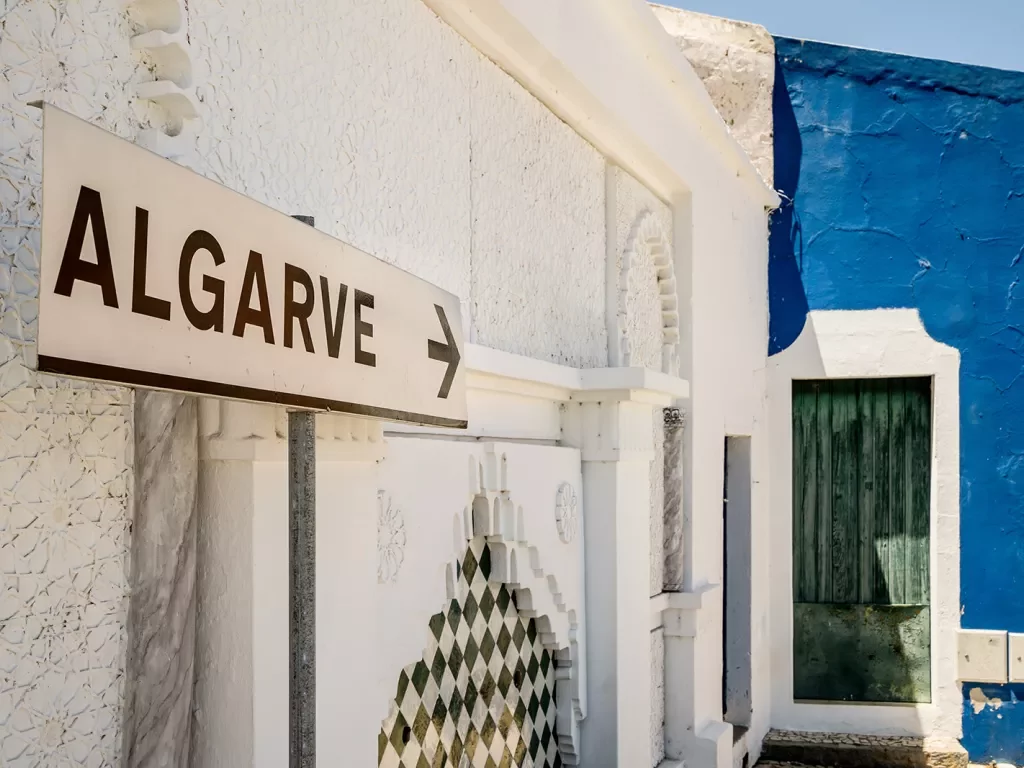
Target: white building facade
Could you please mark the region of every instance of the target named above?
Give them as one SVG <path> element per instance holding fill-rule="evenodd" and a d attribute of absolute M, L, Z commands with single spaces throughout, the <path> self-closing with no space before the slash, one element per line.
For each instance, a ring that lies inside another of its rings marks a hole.
<path fill-rule="evenodd" d="M 61 380 L 34 373 L 42 183 L 40 115 L 29 103 L 43 99 L 280 211 L 313 217 L 317 228 L 457 294 L 462 302 L 470 420 L 464 433 L 318 415 L 317 638 L 317 751 L 320 764 L 357 767 L 484 764 L 620 766 L 732 766 L 735 725 L 754 748 L 769 727 L 768 566 L 769 503 L 766 389 L 767 287 L 766 214 L 771 208 L 770 53 L 756 28 L 728 26 L 630 0 L 356 0 L 292 3 L 227 0 L 20 0 L 0 10 L 0 540 L 4 579 L 0 607 L 0 764 L 15 766 L 267 766 L 283 764 L 288 752 L 287 434 L 285 410 Z M 726 556 L 739 575 L 723 585 Z M 723 622 L 734 645 L 723 654 Z"/>

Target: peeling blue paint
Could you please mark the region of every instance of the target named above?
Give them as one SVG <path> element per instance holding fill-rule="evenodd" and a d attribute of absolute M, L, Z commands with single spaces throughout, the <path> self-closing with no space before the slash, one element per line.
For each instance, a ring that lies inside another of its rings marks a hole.
<path fill-rule="evenodd" d="M 1024 284 L 1024 74 L 778 38 L 775 99 L 775 176 L 785 204 L 773 217 L 770 239 L 770 355 L 786 348 L 798 337 L 810 309 L 917 308 L 930 335 L 960 350 L 962 627 L 1024 631 Z M 1010 729 L 1012 703 L 1001 708 L 1002 718 L 965 707 L 965 740 L 974 759 L 1015 750 L 1024 765 L 1024 705 Z"/>
<path fill-rule="evenodd" d="M 998 685 L 970 683 L 963 686 L 964 728 L 962 742 L 974 763 L 1004 762 L 1019 766 L 1024 764 L 1024 684 Z"/>

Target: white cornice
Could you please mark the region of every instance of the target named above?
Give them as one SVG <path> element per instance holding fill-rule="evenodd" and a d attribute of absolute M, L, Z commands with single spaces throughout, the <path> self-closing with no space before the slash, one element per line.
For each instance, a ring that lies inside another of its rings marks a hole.
<path fill-rule="evenodd" d="M 741 178 L 752 195 L 767 207 L 777 207 L 779 199 L 729 132 L 698 77 L 643 0 L 423 0 L 427 5 L 480 51 L 502 68 L 608 157 L 635 176 L 670 204 L 705 184 L 718 185 L 730 177 Z"/>

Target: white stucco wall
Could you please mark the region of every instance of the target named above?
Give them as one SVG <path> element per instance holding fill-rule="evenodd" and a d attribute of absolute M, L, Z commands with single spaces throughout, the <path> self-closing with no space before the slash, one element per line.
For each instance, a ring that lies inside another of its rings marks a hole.
<path fill-rule="evenodd" d="M 690 379 L 693 394 L 687 417 L 685 511 L 686 585 L 691 589 L 722 582 L 723 534 L 722 496 L 725 436 L 752 436 L 751 539 L 754 543 L 751 566 L 752 718 L 747 743 L 755 754 L 770 723 L 772 681 L 767 639 L 769 624 L 769 550 L 764 546 L 771 528 L 768 509 L 769 451 L 766 400 L 767 330 L 767 217 L 733 188 L 701 186 L 675 212 L 676 270 L 683 297 L 682 374 Z M 774 77 L 774 43 L 763 27 L 652 4 L 653 13 L 703 82 L 719 115 L 769 185 L 773 174 L 773 126 L 771 106 Z M 722 655 L 722 589 L 708 592 L 695 640 L 694 724 L 697 734 L 721 718 Z"/>
<path fill-rule="evenodd" d="M 66 3 L 55 0 L 27 0 L 6 4 L 0 18 L 0 565 L 3 571 L 0 618 L 0 761 L 4 766 L 115 765 L 119 756 L 127 590 L 126 568 L 132 476 L 132 396 L 130 390 L 70 382 L 33 374 L 39 249 L 41 154 L 40 113 L 25 102 L 42 98 L 130 139 L 146 123 L 150 108 L 131 99 L 135 84 L 150 75 L 128 45 L 132 28 L 117 3 L 101 0 Z"/>
<path fill-rule="evenodd" d="M 293 5 L 235 0 L 191 0 L 188 6 L 203 121 L 192 166 L 204 174 L 282 211 L 315 216 L 316 227 L 461 296 L 468 340 L 541 359 L 589 367 L 607 364 L 602 300 L 604 287 L 603 160 L 592 147 L 416 0 L 332 2 L 321 0 Z"/>
<path fill-rule="evenodd" d="M 318 227 L 459 294 L 472 337 L 490 345 L 572 365 L 600 366 L 608 361 L 604 314 L 604 161 L 595 150 L 416 0 L 377 2 L 249 3 L 232 0 L 191 0 L 187 8 L 201 120 L 193 152 L 179 159 L 201 173 L 285 212 L 315 215 Z M 41 97 L 129 139 L 164 117 L 158 108 L 134 98 L 136 84 L 153 78 L 143 55 L 129 48 L 137 28 L 115 0 L 67 4 L 49 0 L 25 0 L 0 16 L 0 551 L 5 570 L 1 644 L 6 681 L 0 691 L 0 755 L 11 765 L 67 760 L 85 765 L 113 764 L 118 758 L 131 466 L 131 393 L 123 389 L 62 383 L 32 375 L 39 224 L 40 144 L 39 115 L 24 102 Z"/>
<path fill-rule="evenodd" d="M 766 413 L 767 315 L 767 214 L 752 208 L 740 198 L 709 190 L 692 200 L 692 271 L 690 376 L 693 395 L 687 422 L 687 480 L 684 496 L 687 518 L 685 537 L 687 583 L 691 588 L 722 583 L 724 438 L 728 435 L 752 436 L 751 540 L 766 543 L 769 531 L 767 454 L 769 450 Z M 752 552 L 752 693 L 754 714 L 749 743 L 757 745 L 769 726 L 770 662 L 766 646 L 760 641 L 768 632 L 769 551 L 762 545 Z M 721 717 L 722 657 L 722 590 L 715 590 L 705 604 L 702 629 L 694 640 L 697 655 L 695 717 L 697 731 Z"/>
<path fill-rule="evenodd" d="M 628 174 L 608 165 L 596 149 L 417 0 L 319 0 L 285 5 L 264 0 L 188 0 L 189 31 L 200 120 L 183 164 L 286 213 L 313 215 L 319 228 L 454 292 L 463 299 L 463 323 L 472 342 L 583 369 L 617 363 L 608 310 L 608 273 L 620 274 L 630 231 L 646 213 L 674 249 L 684 328 L 680 366 L 691 379 L 688 587 L 720 581 L 722 443 L 725 434 L 753 434 L 758 467 L 766 328 L 763 197 L 729 141 L 709 134 L 701 93 L 678 100 L 679 80 L 627 57 L 634 40 L 614 50 L 622 81 L 650 78 L 653 84 L 644 109 L 617 108 L 615 125 L 628 126 L 639 117 L 672 137 L 701 136 L 682 153 L 653 133 L 626 141 L 612 154 L 637 161 Z M 0 759 L 10 765 L 113 765 L 118 758 L 131 466 L 131 395 L 125 390 L 38 380 L 30 375 L 38 257 L 39 120 L 23 102 L 42 97 L 130 139 L 164 118 L 160 110 L 134 98 L 136 83 L 153 77 L 143 55 L 128 48 L 135 29 L 117 0 L 24 0 L 0 17 L 0 513 L 0 553 L 5 570 L 0 657 L 7 681 L 0 690 Z M 632 364 L 662 369 L 664 350 L 650 338 L 659 321 L 656 279 L 638 269 L 627 295 Z M 715 720 L 720 700 L 720 604 L 710 600 L 699 625 L 696 730 Z M 650 590 L 661 591 L 661 460 L 650 467 L 651 539 Z M 209 663 L 221 646 L 199 640 L 196 665 L 209 691 L 245 672 L 245 648 L 235 668 Z M 218 719 L 238 713 L 200 699 L 197 741 L 219 738 Z M 253 620 L 213 578 L 199 586 L 208 606 L 231 600 L 239 626 Z M 606 54 L 600 13 L 587 18 L 593 56 Z M 658 697 L 664 657 L 656 634 L 651 659 L 652 689 Z M 206 531 L 200 552 L 220 552 L 233 531 Z M 619 97 L 615 78 L 601 85 L 595 116 Z M 255 556 L 238 568 L 281 575 L 281 562 L 265 568 Z M 653 705 L 651 750 L 658 758 L 660 710 Z M 646 31 L 615 23 L 616 33 L 651 42 Z M 638 3 L 622 0 L 615 14 L 631 14 Z M 577 130 L 601 133 L 599 118 Z M 266 641 L 280 650 L 281 631 Z"/>

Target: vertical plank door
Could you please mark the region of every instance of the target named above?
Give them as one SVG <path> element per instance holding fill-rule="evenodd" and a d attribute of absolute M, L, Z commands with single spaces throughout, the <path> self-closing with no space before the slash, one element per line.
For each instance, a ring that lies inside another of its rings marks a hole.
<path fill-rule="evenodd" d="M 931 427 L 931 378 L 793 381 L 793 584 L 794 606 L 794 697 L 798 700 L 852 701 L 891 703 L 930 701 L 930 590 L 929 579 Z"/>

